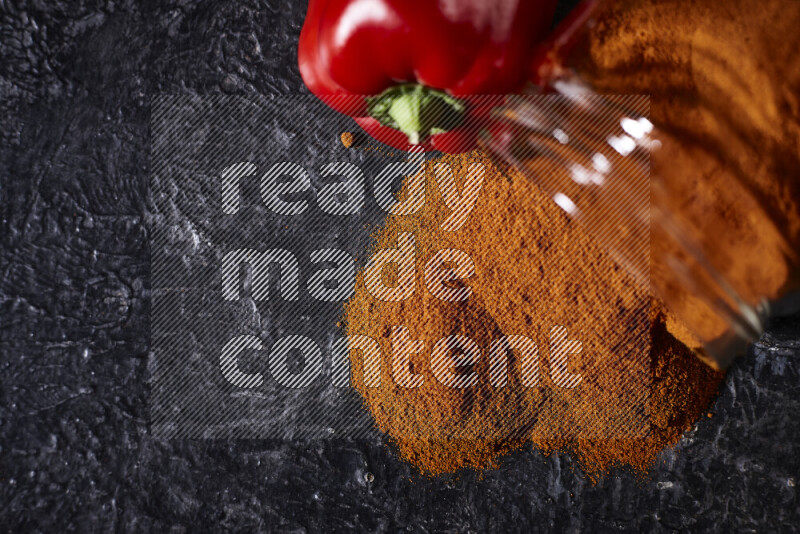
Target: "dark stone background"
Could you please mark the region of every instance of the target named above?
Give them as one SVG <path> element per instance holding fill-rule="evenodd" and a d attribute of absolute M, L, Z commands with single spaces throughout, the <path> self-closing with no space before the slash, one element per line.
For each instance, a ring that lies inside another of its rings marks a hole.
<path fill-rule="evenodd" d="M 354 530 L 442 532 L 499 531 L 736 530 L 793 531 L 800 518 L 798 500 L 800 417 L 800 316 L 774 322 L 765 338 L 729 373 L 711 419 L 702 419 L 674 450 L 665 451 L 645 481 L 620 470 L 592 486 L 567 455 L 543 456 L 529 449 L 514 454 L 496 471 L 430 480 L 420 477 L 381 442 L 265 442 L 157 441 L 148 433 L 148 213 L 149 101 L 156 93 L 305 93 L 295 64 L 296 42 L 305 10 L 305 2 L 168 0 L 164 2 L 0 0 L 0 105 L 2 109 L 0 267 L 0 531 L 189 531 L 226 529 L 301 532 Z"/>

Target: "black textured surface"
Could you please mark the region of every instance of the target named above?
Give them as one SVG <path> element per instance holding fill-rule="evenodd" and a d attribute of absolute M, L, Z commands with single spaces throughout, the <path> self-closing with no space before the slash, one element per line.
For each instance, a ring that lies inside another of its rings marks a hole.
<path fill-rule="evenodd" d="M 796 484 L 800 475 L 797 442 L 800 436 L 800 317 L 776 321 L 760 344 L 728 374 L 712 419 L 704 419 L 675 449 L 665 451 L 646 482 L 622 470 L 591 486 L 567 456 L 544 457 L 528 449 L 514 454 L 497 471 L 428 480 L 420 477 L 381 442 L 162 442 L 148 433 L 148 129 L 150 96 L 161 93 L 305 93 L 295 65 L 295 47 L 305 8 L 304 3 L 239 1 L 207 2 L 30 2 L 0 0 L 0 106 L 2 110 L 0 267 L 0 529 L 14 532 L 79 530 L 188 531 L 229 529 L 301 532 L 329 530 L 449 532 L 535 530 L 727 530 L 792 531 L 800 518 Z"/>

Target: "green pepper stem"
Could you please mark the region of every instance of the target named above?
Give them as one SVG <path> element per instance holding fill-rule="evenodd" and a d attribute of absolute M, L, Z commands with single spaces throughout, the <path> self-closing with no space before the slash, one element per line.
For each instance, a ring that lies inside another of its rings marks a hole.
<path fill-rule="evenodd" d="M 379 95 L 367 99 L 369 114 L 383 125 L 394 128 L 406 134 L 412 145 L 424 143 L 430 135 L 446 132 L 461 124 L 467 106 L 463 101 L 442 91 L 418 84 L 407 84 L 389 88 Z"/>

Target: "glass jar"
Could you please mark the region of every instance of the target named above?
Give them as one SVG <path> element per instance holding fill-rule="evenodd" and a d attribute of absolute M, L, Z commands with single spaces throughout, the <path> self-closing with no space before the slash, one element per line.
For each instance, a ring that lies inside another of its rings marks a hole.
<path fill-rule="evenodd" d="M 494 118 L 510 127 L 483 139 L 484 148 L 511 162 L 548 192 L 571 216 L 582 223 L 640 283 L 649 283 L 671 313 L 672 330 L 716 368 L 726 368 L 745 345 L 761 336 L 767 316 L 789 310 L 797 300 L 786 295 L 798 290 L 800 239 L 800 58 L 797 54 L 800 3 L 789 0 L 770 0 L 757 6 L 744 0 L 714 1 L 595 0 L 582 4 L 558 29 L 536 71 L 540 84 L 530 93 L 549 93 L 569 101 L 566 111 L 543 113 L 535 98 L 510 96 Z M 570 172 L 540 173 L 526 166 L 525 154 L 551 154 L 569 162 Z M 630 201 L 630 196 L 641 200 L 647 188 L 648 205 Z M 587 172 L 602 175 L 601 180 L 586 180 Z M 601 135 L 587 135 L 587 127 L 596 128 Z M 620 94 L 650 95 L 645 100 Z"/>

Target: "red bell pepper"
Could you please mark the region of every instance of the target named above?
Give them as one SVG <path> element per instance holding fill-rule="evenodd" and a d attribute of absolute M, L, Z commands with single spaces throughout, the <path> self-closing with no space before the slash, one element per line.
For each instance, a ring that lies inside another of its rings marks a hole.
<path fill-rule="evenodd" d="M 557 0 L 310 0 L 298 47 L 298 61 L 301 74 L 307 87 L 331 107 L 352 117 L 370 136 L 397 148 L 406 149 L 409 143 L 447 152 L 461 152 L 474 148 L 481 115 L 487 110 L 474 95 L 501 95 L 519 91 L 529 78 L 538 43 L 548 33 Z"/>

